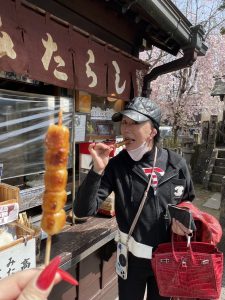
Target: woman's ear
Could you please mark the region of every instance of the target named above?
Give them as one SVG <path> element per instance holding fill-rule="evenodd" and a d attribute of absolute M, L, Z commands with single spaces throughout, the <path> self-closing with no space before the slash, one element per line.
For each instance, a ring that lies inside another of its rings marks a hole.
<path fill-rule="evenodd" d="M 154 144 L 154 137 L 156 136 L 157 132 L 158 131 L 154 128 L 153 127 L 148 137 L 147 141 L 148 145 L 152 145 L 153 142 Z"/>
<path fill-rule="evenodd" d="M 153 128 L 150 134 L 151 139 L 153 139 L 157 134 L 157 129 Z"/>

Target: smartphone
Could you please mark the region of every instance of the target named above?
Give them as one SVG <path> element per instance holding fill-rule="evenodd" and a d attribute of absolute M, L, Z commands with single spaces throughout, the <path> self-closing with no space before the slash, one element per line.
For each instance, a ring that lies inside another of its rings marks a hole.
<path fill-rule="evenodd" d="M 173 218 L 177 220 L 187 228 L 192 230 L 195 231 L 196 229 L 196 227 L 192 214 L 188 208 L 181 208 L 173 204 L 168 204 L 167 208 L 168 212 L 168 216 L 171 222 Z"/>
<path fill-rule="evenodd" d="M 127 246 L 120 242 L 118 242 L 117 245 L 117 253 L 116 268 L 116 272 L 123 280 L 127 279 L 128 267 L 128 250 Z"/>

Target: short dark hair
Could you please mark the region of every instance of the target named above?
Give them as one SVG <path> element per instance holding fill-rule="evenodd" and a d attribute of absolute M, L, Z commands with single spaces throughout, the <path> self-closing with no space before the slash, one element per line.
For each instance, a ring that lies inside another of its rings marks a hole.
<path fill-rule="evenodd" d="M 159 142 L 160 138 L 160 132 L 159 127 L 157 123 L 150 119 L 149 120 L 153 128 L 155 128 L 157 131 L 157 133 L 154 137 L 154 144 L 157 144 Z"/>

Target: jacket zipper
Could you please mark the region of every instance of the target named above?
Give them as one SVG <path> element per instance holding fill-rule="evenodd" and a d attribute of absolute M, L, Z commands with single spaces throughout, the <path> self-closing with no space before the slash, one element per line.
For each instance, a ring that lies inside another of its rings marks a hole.
<path fill-rule="evenodd" d="M 159 201 L 157 196 L 158 192 L 158 187 L 162 184 L 166 182 L 176 176 L 179 172 L 178 172 L 174 174 L 165 180 L 163 181 L 159 184 L 158 185 L 157 189 L 154 193 L 155 200 L 156 206 L 157 216 L 159 219 L 160 214 L 159 205 Z M 154 192 L 154 187 L 153 190 Z"/>
<path fill-rule="evenodd" d="M 159 203 L 157 195 L 158 193 L 158 188 L 155 192 L 154 189 L 153 187 L 155 202 L 157 214 L 157 219 L 159 216 Z"/>
<path fill-rule="evenodd" d="M 160 215 L 159 208 L 159 200 L 157 194 L 158 194 L 158 190 L 156 190 L 154 194 L 155 200 L 156 210 L 157 214 L 157 218 L 158 220 Z M 157 229 L 157 241 L 161 240 L 160 239 L 160 233 Z"/>
<path fill-rule="evenodd" d="M 157 194 L 158 194 L 158 187 L 162 184 L 166 182 L 176 176 L 179 172 L 178 172 L 174 174 L 165 180 L 163 181 L 159 184 L 158 185 L 157 189 L 154 196 L 155 196 L 156 208 L 157 214 L 157 218 L 161 217 L 160 216 L 159 201 Z M 157 237 L 159 242 L 160 238 L 160 234 L 158 231 L 158 235 Z"/>

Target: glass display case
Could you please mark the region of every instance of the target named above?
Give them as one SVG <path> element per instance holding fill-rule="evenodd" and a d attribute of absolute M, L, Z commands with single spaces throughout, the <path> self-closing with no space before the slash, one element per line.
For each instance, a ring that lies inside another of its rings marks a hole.
<path fill-rule="evenodd" d="M 0 90 L 0 163 L 3 163 L 3 170 L 2 179 L 5 179 L 25 175 L 39 173 L 44 171 L 44 138 L 50 123 L 58 123 L 58 113 L 61 108 L 63 111 L 63 123 L 71 129 L 72 125 L 72 110 L 73 112 L 72 98 L 66 97 L 60 97 L 14 92 Z M 71 164 L 71 157 L 69 161 L 69 167 Z"/>

